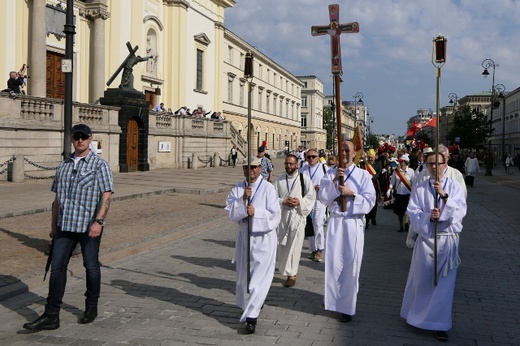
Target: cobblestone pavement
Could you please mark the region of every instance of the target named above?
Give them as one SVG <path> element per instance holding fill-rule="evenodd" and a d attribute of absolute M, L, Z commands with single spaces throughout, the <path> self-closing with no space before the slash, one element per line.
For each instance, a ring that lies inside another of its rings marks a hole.
<path fill-rule="evenodd" d="M 397 232 L 397 219 L 391 210 L 378 209 L 378 225 L 366 231 L 365 252 L 361 273 L 358 311 L 351 323 L 343 324 L 337 321 L 337 315 L 323 310 L 323 264 L 307 260 L 308 249 L 303 251 L 297 285 L 293 288 L 283 288 L 284 278 L 277 274 L 273 283 L 265 306 L 260 315 L 256 335 L 243 335 L 243 325 L 239 323 L 240 309 L 236 307 L 234 298 L 235 276 L 234 266 L 230 261 L 233 255 L 235 226 L 227 220 L 222 209 L 225 201 L 219 200 L 210 207 L 218 211 L 211 219 L 184 227 L 182 236 L 163 235 L 164 240 L 139 253 L 103 262 L 103 283 L 98 318 L 91 325 L 79 325 L 77 321 L 83 310 L 84 274 L 80 268 L 70 277 L 64 300 L 60 330 L 26 333 L 21 327 L 26 321 L 35 319 L 43 310 L 47 290 L 44 284 L 0 302 L 0 343 L 7 345 L 69 344 L 74 345 L 176 345 L 180 344 L 203 345 L 273 344 L 290 345 L 421 345 L 438 344 L 432 334 L 408 327 L 399 314 L 411 253 L 404 245 L 405 235 Z M 519 180 L 494 173 L 493 177 L 478 177 L 474 188 L 469 188 L 468 211 L 461 237 L 460 256 L 462 260 L 456 286 L 453 313 L 454 323 L 449 343 L 459 345 L 520 345 L 520 215 L 517 210 L 520 203 Z M 202 202 L 190 212 L 200 215 L 207 210 L 209 203 Z M 148 202 L 150 196 L 136 201 Z"/>

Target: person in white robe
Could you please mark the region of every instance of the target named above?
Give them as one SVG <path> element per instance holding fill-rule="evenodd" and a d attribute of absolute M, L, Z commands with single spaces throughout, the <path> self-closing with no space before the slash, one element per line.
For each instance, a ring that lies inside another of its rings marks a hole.
<path fill-rule="evenodd" d="M 279 198 L 282 212 L 281 221 L 277 229 L 278 239 L 278 268 L 281 274 L 287 277 L 284 287 L 293 287 L 296 282 L 298 269 L 303 243 L 305 236 L 306 217 L 312 211 L 316 197 L 315 189 L 309 177 L 298 172 L 298 159 L 295 155 L 289 154 L 285 159 L 284 165 L 286 173 L 279 176 L 276 180 L 274 186 Z"/>
<path fill-rule="evenodd" d="M 325 255 L 325 284 L 324 301 L 325 309 L 341 313 L 340 321 L 349 322 L 356 311 L 357 296 L 359 288 L 359 278 L 364 246 L 365 216 L 373 207 L 376 201 L 376 193 L 372 181 L 371 176 L 367 171 L 356 166 L 353 161 L 356 154 L 352 142 L 348 141 L 343 143 L 344 156 L 343 161 L 343 168 L 339 167 L 330 169 L 320 183 L 320 188 L 318 192 L 318 198 L 321 202 L 329 207 L 330 215 L 327 227 Z M 338 199 L 345 199 L 346 211 L 342 212 L 341 205 Z M 338 184 L 341 176 L 344 181 L 344 185 Z"/>
<path fill-rule="evenodd" d="M 464 177 L 460 171 L 445 164 L 443 175 L 459 183 L 464 195 L 467 199 L 467 189 Z M 424 169 L 414 180 L 414 183 L 412 187 L 412 190 L 418 185 L 422 182 L 430 179 L 430 172 L 428 169 Z M 417 235 L 416 233 L 411 226 L 408 231 L 406 242 L 406 246 L 413 249 Z M 445 146 L 443 144 L 439 144 L 438 149 L 439 155 L 440 153 L 447 164 L 449 157 L 449 149 Z"/>
<path fill-rule="evenodd" d="M 276 230 L 281 218 L 281 210 L 277 194 L 273 186 L 261 176 L 260 158 L 251 158 L 250 162 L 251 170 L 249 171 L 246 163 L 243 167 L 245 177 L 252 179 L 249 187 L 247 179 L 234 186 L 226 199 L 226 212 L 230 220 L 238 223 L 235 254 L 237 278 L 236 289 L 236 303 L 244 311 L 239 321 L 246 322 L 246 333 L 254 333 L 258 316 L 267 296 L 274 276 L 277 244 L 277 237 Z M 249 292 L 247 279 L 248 273 L 248 237 L 250 237 L 250 273 Z M 248 218 L 250 223 L 250 236 L 248 234 Z"/>
<path fill-rule="evenodd" d="M 466 175 L 465 179 L 466 185 L 468 185 L 472 187 L 474 186 L 474 181 L 475 177 L 480 170 L 480 169 L 477 157 L 476 159 L 476 154 L 473 150 L 470 154 L 470 156 L 466 158 L 465 165 L 465 169 Z"/>
<path fill-rule="evenodd" d="M 311 252 L 308 258 L 316 262 L 321 262 L 323 259 L 323 251 L 325 247 L 325 234 L 324 227 L 326 219 L 326 206 L 317 199 L 316 200 L 312 212 L 312 220 L 314 232 L 314 236 L 308 238 L 309 244 L 309 249 Z M 309 149 L 307 152 L 306 159 L 308 164 L 301 168 L 299 172 L 306 175 L 311 179 L 315 189 L 315 191 L 319 191 L 321 180 L 325 175 L 328 168 L 325 164 L 318 162 L 318 152 L 314 149 Z"/>
<path fill-rule="evenodd" d="M 460 259 L 458 255 L 459 243 L 459 234 L 462 230 L 462 222 L 467 210 L 466 199 L 459 183 L 445 176 L 444 172 L 447 162 L 442 155 L 438 155 L 439 166 L 435 166 L 436 156 L 433 152 L 426 160 L 431 177 L 436 177 L 438 172 L 438 182 L 433 178 L 425 181 L 416 186 L 413 190 L 407 211 L 414 230 L 419 235 L 415 243 L 411 263 L 400 314 L 411 325 L 422 329 L 434 331 L 437 338 L 444 341 L 448 338 L 447 332 L 452 326 L 452 310 L 455 282 Z M 434 235 L 435 223 L 437 223 L 437 286 L 434 285 Z M 437 208 L 434 206 L 437 193 Z"/>

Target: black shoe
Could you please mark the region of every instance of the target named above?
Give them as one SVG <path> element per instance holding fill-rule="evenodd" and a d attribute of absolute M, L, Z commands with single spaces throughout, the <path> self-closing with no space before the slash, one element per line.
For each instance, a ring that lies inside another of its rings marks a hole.
<path fill-rule="evenodd" d="M 344 323 L 348 323 L 348 322 L 352 321 L 352 316 L 347 314 L 341 314 L 340 322 Z"/>
<path fill-rule="evenodd" d="M 377 225 L 377 223 L 375 219 L 372 219 L 372 225 L 375 226 Z"/>
<path fill-rule="evenodd" d="M 436 338 L 440 341 L 444 341 L 444 342 L 448 341 L 448 336 L 447 332 L 443 331 L 435 331 L 434 333 Z"/>
<path fill-rule="evenodd" d="M 255 333 L 256 328 L 257 320 L 256 318 L 246 318 L 246 326 L 245 328 L 246 334 L 251 334 Z"/>
<path fill-rule="evenodd" d="M 82 317 L 79 321 L 80 324 L 86 324 L 90 323 L 94 321 L 98 315 L 97 310 L 97 308 L 87 308 L 84 313 Z"/>
<path fill-rule="evenodd" d="M 22 328 L 33 331 L 48 330 L 53 330 L 58 329 L 60 325 L 59 322 L 59 315 L 49 315 L 44 313 L 44 314 L 32 322 L 26 323 L 22 326 L 24 327 Z"/>

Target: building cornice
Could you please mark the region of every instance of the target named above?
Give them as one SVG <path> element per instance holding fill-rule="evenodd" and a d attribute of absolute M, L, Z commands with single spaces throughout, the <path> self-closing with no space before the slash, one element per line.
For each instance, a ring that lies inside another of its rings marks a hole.
<path fill-rule="evenodd" d="M 108 7 L 105 3 L 99 2 L 93 3 L 86 3 L 82 6 L 78 6 L 79 14 L 82 18 L 83 17 L 88 20 L 93 21 L 97 19 L 107 20 L 110 16 L 110 12 L 108 11 Z"/>

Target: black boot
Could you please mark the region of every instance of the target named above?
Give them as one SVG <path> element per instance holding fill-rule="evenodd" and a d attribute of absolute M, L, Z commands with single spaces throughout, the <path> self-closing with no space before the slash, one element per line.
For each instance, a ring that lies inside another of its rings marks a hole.
<path fill-rule="evenodd" d="M 58 329 L 60 325 L 59 322 L 59 315 L 50 315 L 45 313 L 32 322 L 25 323 L 22 328 L 33 331 L 48 330 L 53 330 Z"/>
<path fill-rule="evenodd" d="M 86 308 L 86 309 L 82 317 L 79 322 L 81 324 L 86 324 L 90 323 L 94 321 L 98 315 L 97 308 Z"/>

